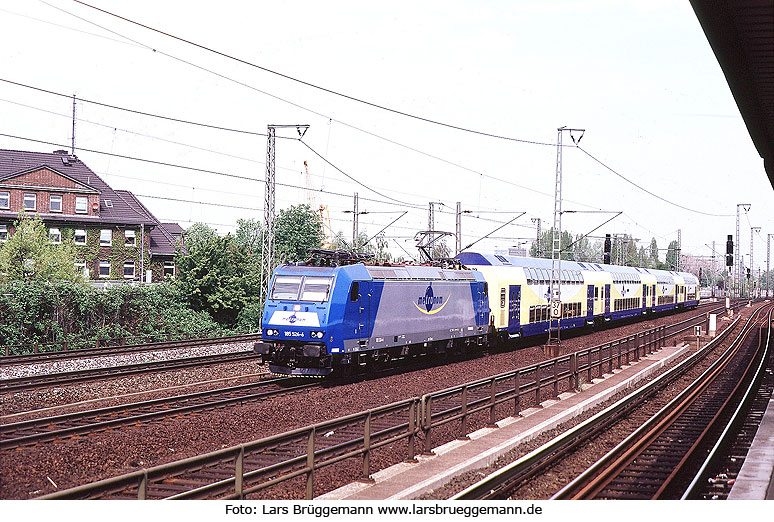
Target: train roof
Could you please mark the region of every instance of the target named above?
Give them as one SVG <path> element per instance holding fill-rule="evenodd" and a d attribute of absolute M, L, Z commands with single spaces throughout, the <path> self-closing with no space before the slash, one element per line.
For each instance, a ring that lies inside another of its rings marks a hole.
<path fill-rule="evenodd" d="M 512 266 L 526 268 L 552 269 L 552 259 L 519 257 L 507 255 L 487 254 L 476 252 L 462 252 L 455 257 L 464 265 L 469 266 Z M 561 260 L 561 270 L 577 270 L 615 273 L 642 274 L 650 274 L 661 280 L 678 276 L 698 281 L 694 274 L 683 272 L 670 271 L 588 262 L 580 262 Z"/>
<path fill-rule="evenodd" d="M 361 279 L 386 280 L 465 280 L 469 281 L 484 280 L 478 272 L 470 270 L 445 269 L 433 266 L 411 265 L 394 265 L 390 266 L 370 265 L 365 265 L 361 263 L 354 264 L 334 267 L 323 267 L 299 264 L 291 265 L 282 265 L 276 268 L 275 273 L 286 275 L 335 275 L 340 271 L 344 271 L 354 278 Z"/>

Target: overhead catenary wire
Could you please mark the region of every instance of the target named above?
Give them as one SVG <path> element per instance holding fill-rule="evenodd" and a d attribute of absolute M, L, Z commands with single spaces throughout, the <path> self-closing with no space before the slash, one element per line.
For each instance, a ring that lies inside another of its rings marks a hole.
<path fill-rule="evenodd" d="M 659 200 L 671 205 L 693 213 L 713 217 L 733 217 L 733 214 L 715 214 L 697 210 L 675 203 L 660 196 L 632 181 L 624 176 L 578 145 L 575 147 L 606 169 L 633 186 Z"/>
<path fill-rule="evenodd" d="M 639 188 L 646 191 L 651 195 L 660 199 L 668 203 L 692 212 L 697 212 L 705 215 L 721 217 L 729 216 L 731 215 L 724 215 L 705 213 L 693 210 L 671 202 L 662 198 L 625 178 L 619 174 L 615 173 L 627 181 L 633 184 Z M 587 152 L 581 148 L 581 150 L 607 168 L 612 171 L 612 169 L 597 159 L 592 156 Z M 179 121 L 185 123 L 192 123 L 192 122 L 185 120 L 172 119 L 172 121 Z M 505 183 L 510 183 L 506 180 L 502 180 L 490 176 L 486 176 Z M 265 133 L 256 133 L 248 131 L 249 133 L 261 136 L 265 136 Z M 417 149 L 412 149 L 419 153 L 424 154 L 427 154 Z M 153 115 L 148 113 L 142 113 L 141 111 L 137 111 L 138 114 L 142 114 Z M 454 164 L 460 168 L 466 168 L 458 164 Z M 548 196 L 548 195 L 534 190 L 532 191 Z M 59 94 L 62 96 L 69 98 L 69 95 Z M 528 190 L 532 190 L 527 187 L 519 187 Z M 111 107 L 109 104 L 102 104 L 107 107 Z M 436 158 L 442 161 L 448 161 L 441 158 Z M 213 128 L 221 128 L 218 126 L 210 126 Z M 385 196 L 383 194 L 379 193 L 381 196 Z M 343 124 L 347 125 L 342 122 L 338 122 Z M 548 145 L 555 145 L 553 144 L 545 144 Z M 111 106 L 115 109 L 117 107 Z M 395 142 L 397 144 L 402 146 L 402 145 Z M 523 224 L 518 226 L 524 226 Z M 411 147 L 406 147 L 411 149 Z"/>
<path fill-rule="evenodd" d="M 167 167 L 188 170 L 203 173 L 222 176 L 261 183 L 265 183 L 265 180 L 257 178 L 204 168 L 183 165 L 175 163 L 115 153 L 111 153 L 91 148 L 79 147 L 81 151 L 152 164 Z M 63 148 L 66 148 L 66 145 L 54 142 L 4 133 L 0 133 L 0 136 Z M 391 201 L 381 201 L 364 197 L 363 200 L 394 205 L 396 202 L 402 205 L 414 208 L 423 208 L 419 206 L 408 204 L 387 196 L 383 196 Z M 277 182 L 276 185 L 305 190 L 306 188 L 299 185 L 295 185 Z M 351 194 L 345 194 L 319 190 L 324 193 L 344 197 L 351 197 Z M 356 180 L 333 165 L 328 163 L 354 181 Z M 378 191 L 372 190 L 374 192 L 381 195 Z M 293 141 L 300 141 L 297 138 Z"/>
<path fill-rule="evenodd" d="M 544 146 L 555 146 L 555 144 L 506 136 L 488 132 L 480 131 L 420 116 L 372 102 L 331 89 L 282 73 L 215 49 L 136 21 L 79 0 L 72 0 L 84 6 L 145 29 L 219 56 L 260 70 L 306 86 L 315 89 L 352 101 L 385 111 L 427 123 L 478 135 L 497 139 Z"/>

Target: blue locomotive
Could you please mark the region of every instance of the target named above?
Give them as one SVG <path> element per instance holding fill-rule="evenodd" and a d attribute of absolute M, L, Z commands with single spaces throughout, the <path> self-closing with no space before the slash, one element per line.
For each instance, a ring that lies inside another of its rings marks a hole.
<path fill-rule="evenodd" d="M 336 370 L 348 373 L 419 355 L 482 352 L 490 345 L 516 338 L 546 335 L 551 321 L 549 290 L 552 268 L 550 260 L 465 252 L 458 255 L 452 267 L 402 265 L 376 266 L 330 256 L 331 252 L 319 251 L 329 255 L 315 258 L 308 264 L 280 266 L 275 270 L 265 304 L 262 322 L 263 341 L 255 345 L 255 350 L 275 373 L 290 375 L 327 376 Z M 562 330 L 599 324 L 609 321 L 695 307 L 699 301 L 698 278 L 689 273 L 610 265 L 562 261 L 560 274 L 559 325 Z"/>
<path fill-rule="evenodd" d="M 265 304 L 262 322 L 263 341 L 255 345 L 255 350 L 275 373 L 290 375 L 327 376 L 336 369 L 344 372 L 385 364 L 391 361 L 426 354 L 440 354 L 477 349 L 486 345 L 490 312 L 486 281 L 481 273 L 469 270 L 428 266 L 372 266 L 358 263 L 341 266 L 285 265 L 275 269 Z"/>

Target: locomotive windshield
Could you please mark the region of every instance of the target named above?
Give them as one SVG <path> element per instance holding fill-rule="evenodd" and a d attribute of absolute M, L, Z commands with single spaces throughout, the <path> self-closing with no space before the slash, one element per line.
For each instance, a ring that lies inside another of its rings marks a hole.
<path fill-rule="evenodd" d="M 277 275 L 275 279 L 270 298 L 276 300 L 297 300 L 302 280 L 302 276 L 281 276 Z"/>
<path fill-rule="evenodd" d="M 329 277 L 322 277 L 306 276 L 304 279 L 303 287 L 300 300 L 305 301 L 324 302 L 328 300 L 332 279 Z"/>
<path fill-rule="evenodd" d="M 270 295 L 270 299 L 278 300 L 306 301 L 311 302 L 326 302 L 329 297 L 332 281 L 332 277 L 306 276 L 294 276 L 278 275 L 275 279 Z"/>

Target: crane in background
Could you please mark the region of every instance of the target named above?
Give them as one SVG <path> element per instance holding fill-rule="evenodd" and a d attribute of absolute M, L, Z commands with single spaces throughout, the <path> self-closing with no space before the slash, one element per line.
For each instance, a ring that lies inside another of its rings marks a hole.
<path fill-rule="evenodd" d="M 318 204 L 316 200 L 315 192 L 312 186 L 307 161 L 304 160 L 306 189 L 306 202 L 310 208 L 317 211 L 323 226 L 323 248 L 331 248 L 333 244 L 333 238 L 334 234 L 332 229 L 329 210 L 327 205 Z"/>

